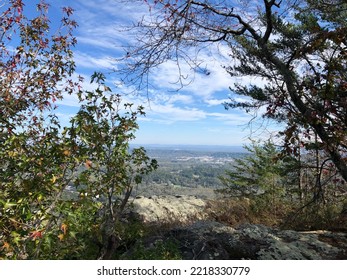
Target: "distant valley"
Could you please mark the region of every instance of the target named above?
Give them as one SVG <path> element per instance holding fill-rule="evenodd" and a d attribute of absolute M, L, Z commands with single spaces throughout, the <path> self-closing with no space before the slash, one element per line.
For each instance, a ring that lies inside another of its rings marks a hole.
<path fill-rule="evenodd" d="M 213 146 L 175 146 L 153 145 L 144 146 L 149 156 L 157 160 L 159 165 L 158 169 L 145 177 L 142 184 L 135 190 L 134 195 L 161 195 L 174 194 L 195 195 L 199 197 L 208 198 L 214 195 L 214 190 L 219 189 L 223 187 L 218 177 L 225 175 L 225 170 L 230 170 L 235 159 L 246 156 L 245 150 L 241 147 Z"/>

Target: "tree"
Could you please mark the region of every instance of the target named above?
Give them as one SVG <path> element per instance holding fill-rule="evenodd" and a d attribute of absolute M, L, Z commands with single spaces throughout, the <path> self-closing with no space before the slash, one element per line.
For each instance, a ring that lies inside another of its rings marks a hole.
<path fill-rule="evenodd" d="M 69 8 L 64 8 L 61 28 L 56 33 L 51 32 L 47 14 L 49 6 L 43 1 L 37 5 L 37 16 L 29 20 L 25 15 L 25 6 L 21 0 L 7 1 L 2 7 L 0 22 L 0 66 L 0 193 L 0 258 L 19 259 L 110 258 L 117 248 L 117 232 L 122 212 L 126 205 L 134 185 L 138 184 L 144 175 L 157 167 L 156 161 L 148 159 L 144 148 L 130 150 L 129 143 L 138 127 L 136 122 L 137 116 L 144 114 L 142 106 L 133 110 L 131 104 L 125 104 L 125 108 L 121 111 L 121 96 L 112 93 L 110 88 L 106 86 L 103 74 L 95 73 L 92 77 L 92 82 L 95 87 L 95 91 L 83 91 L 80 81 L 71 81 L 75 68 L 72 49 L 76 42 L 72 33 L 77 24 L 70 18 L 73 11 Z M 67 127 L 62 127 L 56 112 L 56 101 L 66 94 L 73 94 L 78 96 L 81 103 L 80 110 Z M 79 196 L 70 191 L 72 183 L 77 189 Z"/>
<path fill-rule="evenodd" d="M 233 166 L 224 176 L 220 176 L 220 179 L 225 188 L 225 192 L 232 196 L 239 197 L 251 197 L 256 203 L 258 208 L 267 209 L 276 212 L 276 207 L 279 201 L 284 204 L 284 198 L 291 192 L 293 187 L 295 188 L 297 184 L 293 178 L 298 177 L 295 173 L 297 173 L 297 168 L 294 168 L 296 164 L 296 160 L 292 157 L 282 157 L 280 151 L 270 139 L 262 144 L 253 140 L 251 145 L 245 145 L 244 147 L 249 153 L 241 158 L 235 159 Z"/>
<path fill-rule="evenodd" d="M 176 61 L 179 72 L 181 63 L 187 63 L 193 67 L 199 63 L 189 56 L 191 48 L 196 54 L 208 45 L 226 45 L 234 62 L 224 67 L 231 76 L 252 76 L 262 80 L 263 86 L 256 84 L 245 86 L 236 84 L 232 89 L 234 93 L 247 97 L 249 101 L 239 102 L 232 100 L 226 104 L 227 108 L 241 107 L 247 110 L 266 108 L 265 117 L 286 123 L 286 127 L 282 133 L 285 139 L 285 147 L 290 152 L 295 152 L 298 146 L 308 144 L 303 139 L 310 139 L 315 133 L 318 137 L 320 148 L 333 163 L 345 181 L 347 180 L 347 163 L 346 159 L 347 149 L 347 113 L 346 109 L 347 101 L 346 62 L 347 58 L 346 19 L 347 3 L 342 0 L 278 1 L 274 0 L 252 1 L 189 1 L 161 0 L 159 1 L 144 1 L 150 5 L 151 16 L 143 19 L 137 26 L 140 30 L 137 46 L 129 49 L 125 59 L 129 67 L 124 69 L 127 81 L 139 83 L 146 81 L 145 77 L 151 73 L 151 69 L 168 60 Z"/>
<path fill-rule="evenodd" d="M 143 148 L 134 148 L 130 152 L 129 141 L 135 138 L 134 131 L 139 128 L 136 122 L 138 116 L 144 115 L 143 107 L 139 106 L 136 110 L 132 110 L 133 104 L 123 104 L 126 110 L 121 110 L 121 95 L 111 93 L 111 89 L 104 84 L 105 78 L 102 74 L 95 73 L 91 79 L 96 81 L 98 88 L 94 91 L 81 92 L 80 97 L 82 104 L 79 112 L 71 121 L 71 126 L 65 130 L 70 146 L 77 150 L 79 154 L 79 161 L 84 162 L 85 168 L 76 178 L 74 184 L 81 194 L 82 199 L 76 202 L 87 209 L 86 214 L 93 216 L 93 226 L 97 226 L 99 236 L 93 242 L 98 242 L 100 249 L 98 259 L 110 259 L 121 244 L 122 236 L 116 231 L 134 186 L 141 183 L 143 175 L 147 174 L 157 168 L 157 161 L 149 158 Z M 89 211 L 91 206 L 95 211 Z M 100 200 L 95 201 L 96 197 Z"/>
<path fill-rule="evenodd" d="M 61 23 L 61 28 L 53 34 L 49 27 L 48 6 L 45 2 L 40 2 L 37 6 L 37 15 L 31 19 L 25 17 L 25 7 L 23 1 L 17 0 L 2 2 L 0 22 L 0 156 L 0 220 L 1 230 L 0 237 L 1 255 L 11 258 L 28 258 L 28 252 L 32 251 L 32 257 L 37 256 L 43 235 L 50 230 L 52 223 L 51 216 L 57 202 L 69 180 L 68 170 L 74 165 L 64 153 L 64 147 L 59 135 L 60 124 L 53 112 L 56 100 L 62 98 L 63 94 L 71 94 L 77 85 L 69 79 L 74 67 L 71 49 L 76 43 L 72 33 L 77 23 L 71 19 L 72 10 L 68 8 L 63 9 L 64 14 Z"/>

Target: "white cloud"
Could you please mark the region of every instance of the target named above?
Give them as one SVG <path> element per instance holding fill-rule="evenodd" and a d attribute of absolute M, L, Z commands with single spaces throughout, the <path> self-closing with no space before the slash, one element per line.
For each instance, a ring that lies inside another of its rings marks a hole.
<path fill-rule="evenodd" d="M 73 114 L 69 114 L 59 113 L 60 112 L 56 113 L 56 115 L 59 119 L 61 124 L 62 124 L 63 127 L 68 127 L 71 119 L 77 115 Z"/>
<path fill-rule="evenodd" d="M 194 98 L 192 95 L 176 93 L 177 94 L 171 93 L 165 93 L 158 91 L 151 91 L 149 101 L 150 102 L 158 103 L 163 104 L 176 104 L 174 103 L 183 104 L 184 106 L 195 103 L 194 102 Z"/>
<path fill-rule="evenodd" d="M 106 37 L 101 38 L 97 35 L 88 34 L 84 34 L 82 35 L 78 35 L 77 37 L 77 41 L 79 45 L 83 44 L 88 46 L 89 47 L 96 47 L 104 49 L 114 50 L 118 50 L 120 48 L 115 45 L 116 41 L 112 38 L 104 38 Z"/>
<path fill-rule="evenodd" d="M 148 12 L 148 5 L 143 2 L 145 1 L 140 1 L 132 0 L 134 1 L 108 0 L 76 0 L 73 2 L 77 3 L 80 13 L 84 20 L 89 19 L 93 19 L 98 21 L 102 21 L 108 18 L 112 18 L 113 22 L 136 21 L 142 17 L 144 13 Z"/>
<path fill-rule="evenodd" d="M 177 103 L 190 104 L 194 103 L 194 100 L 192 96 L 188 95 L 179 94 L 175 94 L 173 95 L 169 95 L 168 103 Z"/>
<path fill-rule="evenodd" d="M 197 65 L 200 63 L 199 67 L 192 66 L 193 64 L 189 64 L 183 60 L 180 60 L 178 64 L 176 61 L 166 61 L 157 68 L 152 71 L 152 75 L 150 77 L 156 87 L 165 88 L 171 90 L 177 90 L 183 85 L 182 90 L 204 99 L 209 99 L 215 92 L 228 90 L 229 86 L 233 84 L 233 81 L 230 76 L 222 66 L 227 61 L 217 60 L 217 58 L 222 59 L 220 55 L 217 54 L 218 50 L 216 49 L 216 56 L 211 55 L 211 49 L 200 53 L 198 57 L 194 58 L 192 53 L 192 60 L 196 60 Z"/>
<path fill-rule="evenodd" d="M 156 93 L 150 101 L 144 96 L 140 96 L 128 95 L 123 98 L 123 102 L 129 102 L 134 103 L 135 106 L 142 105 L 145 107 L 146 117 L 144 121 L 148 121 L 152 122 L 170 124 L 178 122 L 191 122 L 204 120 L 210 117 L 217 118 L 221 121 L 224 115 L 226 121 L 230 121 L 230 114 L 226 113 L 227 114 L 209 113 L 204 110 L 190 105 L 193 100 L 192 96 L 188 96 L 179 94 L 171 95 L 170 94 Z"/>
<path fill-rule="evenodd" d="M 128 27 L 138 22 L 148 11 L 148 6 L 142 1 L 129 1 L 125 3 L 115 0 L 76 0 L 72 3 L 67 5 L 72 5 L 75 9 L 75 17 L 79 25 L 77 39 L 79 44 L 82 44 L 115 51 L 120 51 L 131 42 L 133 42 L 134 37 Z"/>
<path fill-rule="evenodd" d="M 153 116 L 159 117 L 168 121 L 176 122 L 179 121 L 195 121 L 200 120 L 206 118 L 206 114 L 204 111 L 194 108 L 183 108 L 174 106 L 171 104 L 167 105 L 159 104 L 152 104 L 150 110 L 146 112 L 149 116 Z"/>
<path fill-rule="evenodd" d="M 224 124 L 236 126 L 243 126 L 248 124 L 250 120 L 250 115 L 246 114 L 246 113 L 234 111 L 234 112 L 229 111 L 225 113 L 208 113 L 207 115 L 215 119 L 219 122 L 223 122 Z"/>
<path fill-rule="evenodd" d="M 170 100 L 170 95 L 166 96 L 162 94 L 159 98 L 149 101 L 144 98 L 134 98 L 127 96 L 128 101 L 140 105 L 140 104 L 145 106 L 146 114 L 146 121 L 169 124 L 177 122 L 188 122 L 203 121 L 209 119 L 219 124 L 223 123 L 224 125 L 242 126 L 246 125 L 249 121 L 251 117 L 250 115 L 245 113 L 241 110 L 225 111 L 225 113 L 215 112 L 208 112 L 202 108 L 198 108 L 191 106 L 183 106 L 174 102 L 166 102 L 165 99 Z M 183 96 L 179 95 L 172 99 L 178 99 Z"/>

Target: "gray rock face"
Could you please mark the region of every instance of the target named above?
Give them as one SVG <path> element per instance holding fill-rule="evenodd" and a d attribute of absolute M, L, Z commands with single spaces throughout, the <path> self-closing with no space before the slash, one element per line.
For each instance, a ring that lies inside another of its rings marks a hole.
<path fill-rule="evenodd" d="M 170 231 L 166 236 L 166 238 L 175 240 L 181 249 L 183 259 L 247 259 L 270 260 L 297 260 L 346 259 L 347 255 L 347 235 L 344 233 L 334 233 L 325 231 L 305 232 L 299 232 L 288 230 L 280 230 L 274 229 L 261 225 L 255 225 L 249 224 L 243 225 L 236 229 L 216 222 L 206 221 L 199 221 L 190 226 L 178 228 Z"/>

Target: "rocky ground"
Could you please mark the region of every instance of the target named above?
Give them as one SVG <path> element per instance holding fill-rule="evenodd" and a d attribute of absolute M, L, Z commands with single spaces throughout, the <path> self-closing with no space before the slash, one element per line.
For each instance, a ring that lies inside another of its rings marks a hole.
<path fill-rule="evenodd" d="M 175 240 L 179 244 L 183 259 L 247 259 L 270 260 L 307 260 L 334 259 L 347 259 L 347 235 L 344 233 L 335 233 L 323 231 L 307 232 L 299 232 L 287 230 L 277 230 L 261 225 L 245 224 L 237 228 L 233 228 L 213 221 L 199 221 L 189 226 L 175 229 L 167 233 L 165 238 Z"/>
<path fill-rule="evenodd" d="M 281 259 L 300 260 L 313 259 L 317 260 L 324 259 L 347 259 L 347 234 L 327 231 L 320 231 L 300 232 L 289 230 L 281 230 L 264 226 L 265 225 L 244 224 L 234 228 L 230 226 L 211 220 L 204 210 L 207 202 L 201 198 L 187 195 L 167 195 L 147 197 L 143 196 L 135 198 L 132 202 L 131 214 L 145 223 L 171 223 L 177 225 L 156 236 L 152 236 L 144 241 L 145 246 L 152 247 L 158 242 L 172 241 L 176 243 L 183 259 L 248 259 L 271 260 Z"/>

